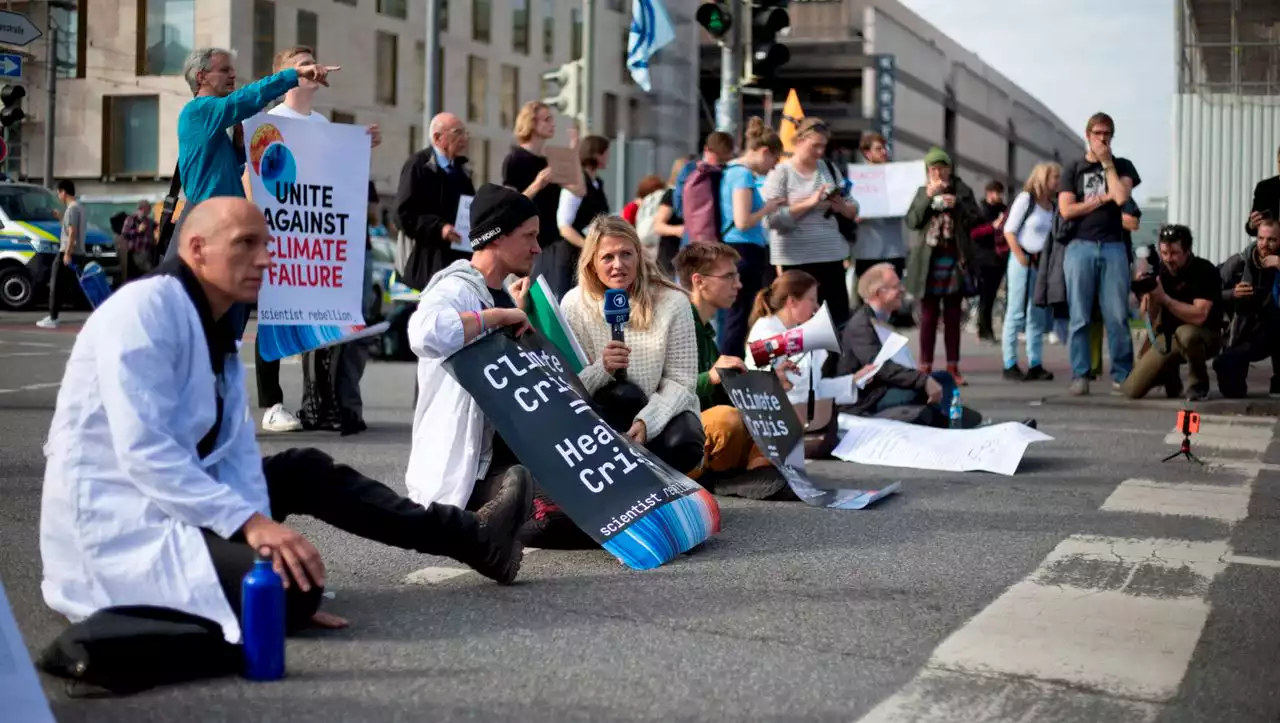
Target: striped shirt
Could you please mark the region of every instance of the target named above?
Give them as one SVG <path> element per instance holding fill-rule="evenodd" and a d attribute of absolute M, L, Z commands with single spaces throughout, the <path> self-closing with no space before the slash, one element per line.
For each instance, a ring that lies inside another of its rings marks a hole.
<path fill-rule="evenodd" d="M 804 214 L 799 220 L 793 219 L 789 207 L 783 207 L 766 218 L 766 225 L 771 232 L 771 263 L 785 266 L 842 261 L 850 257 L 850 243 L 841 235 L 834 214 L 827 218 L 824 212 L 816 209 Z M 812 196 L 824 185 L 845 188 L 844 179 L 834 179 L 826 162 L 820 161 L 814 175 L 802 175 L 789 161 L 778 164 L 768 175 L 761 193 L 764 199 L 783 198 L 790 204 L 795 204 Z"/>

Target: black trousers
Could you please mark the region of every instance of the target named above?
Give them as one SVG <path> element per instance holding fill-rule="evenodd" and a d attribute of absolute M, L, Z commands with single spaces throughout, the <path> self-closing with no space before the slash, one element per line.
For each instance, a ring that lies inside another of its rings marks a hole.
<path fill-rule="evenodd" d="M 79 281 L 74 271 L 65 265 L 62 253 L 56 253 L 52 260 L 49 285 L 49 317 L 54 320 L 58 319 L 60 307 L 69 300 L 82 297 Z M 72 255 L 72 263 L 78 268 L 83 268 L 84 262 L 84 256 Z"/>
<path fill-rule="evenodd" d="M 842 261 L 785 266 L 783 271 L 796 270 L 805 272 L 813 276 L 819 283 L 818 293 L 820 302 L 828 305 L 833 325 L 838 332 L 850 317 L 850 299 L 846 284 L 846 270 Z"/>
<path fill-rule="evenodd" d="M 993 323 L 993 310 L 1000 286 L 1003 281 L 1007 267 L 1007 263 L 996 265 L 982 265 L 978 267 L 979 296 L 978 317 L 978 337 L 989 339 L 994 338 Z"/>
<path fill-rule="evenodd" d="M 259 337 L 255 334 L 255 377 L 257 389 L 259 407 L 265 409 L 284 403 L 284 397 L 280 382 L 280 360 L 267 362 L 262 358 Z"/>
<path fill-rule="evenodd" d="M 1280 379 L 1280 334 L 1270 334 L 1244 340 L 1232 347 L 1223 349 L 1214 361 L 1213 366 L 1217 376 L 1219 389 L 1223 396 L 1229 398 L 1244 398 L 1247 394 L 1247 376 L 1250 364 L 1271 358 L 1272 374 L 1271 386 L 1275 387 Z"/>
<path fill-rule="evenodd" d="M 757 294 L 765 286 L 765 278 L 768 267 L 768 252 L 766 247 L 743 243 L 731 245 L 741 255 L 737 267 L 742 286 L 732 307 L 725 311 L 722 328 L 718 331 L 720 353 L 741 358 L 745 353 L 746 340 L 748 335 L 751 310 Z"/>
<path fill-rule="evenodd" d="M 387 545 L 428 554 L 448 556 L 465 562 L 478 554 L 481 547 L 479 524 L 473 514 L 451 506 L 435 504 L 424 507 L 314 448 L 292 449 L 262 459 L 273 519 L 280 523 L 293 515 L 308 515 L 352 534 Z M 255 553 L 239 533 L 228 540 L 206 530 L 203 534 L 223 592 L 238 618 L 241 613 L 241 581 L 254 565 Z M 286 621 L 290 631 L 304 627 L 319 607 L 323 590 L 315 587 L 304 593 L 292 579 L 286 594 Z"/>

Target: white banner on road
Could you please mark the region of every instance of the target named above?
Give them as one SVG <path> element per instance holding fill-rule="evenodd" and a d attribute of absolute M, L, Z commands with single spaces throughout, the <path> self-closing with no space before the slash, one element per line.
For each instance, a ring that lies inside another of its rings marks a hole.
<path fill-rule="evenodd" d="M 850 164 L 847 171 L 849 179 L 853 183 L 852 196 L 858 202 L 860 218 L 897 218 L 905 215 L 918 189 L 926 183 L 926 172 L 923 160 L 880 164 Z"/>
<path fill-rule="evenodd" d="M 935 428 L 897 421 L 840 414 L 837 422 L 843 436 L 832 455 L 845 461 L 862 464 L 957 472 L 986 471 L 1007 475 L 1015 473 L 1028 445 L 1033 442 L 1052 441 L 1052 437 L 1018 422 L 1009 422 L 965 430 Z"/>
<path fill-rule="evenodd" d="M 245 122 L 251 197 L 263 212 L 272 237 L 270 248 L 275 265 L 268 273 L 257 304 L 260 324 L 296 326 L 337 325 L 363 325 L 362 302 L 365 282 L 364 263 L 367 232 L 367 203 L 371 152 L 368 133 L 364 126 L 310 122 L 261 113 Z"/>

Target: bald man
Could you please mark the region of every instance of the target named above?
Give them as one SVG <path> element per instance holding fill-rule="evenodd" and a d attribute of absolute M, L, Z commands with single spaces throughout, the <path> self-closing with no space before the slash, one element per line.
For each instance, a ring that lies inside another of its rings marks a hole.
<path fill-rule="evenodd" d="M 75 621 L 111 606 L 148 605 L 176 610 L 217 622 L 228 642 L 240 641 L 240 584 L 258 552 L 269 555 L 287 582 L 287 624 L 294 631 L 310 622 L 327 627 L 345 626 L 343 619 L 317 612 L 327 576 L 317 548 L 283 522 L 292 513 L 312 516 L 353 534 L 401 548 L 453 558 L 504 584 L 514 581 L 523 554 L 516 532 L 531 510 L 531 486 L 517 479 L 502 488 L 491 504 L 473 514 L 449 505 L 420 506 L 315 449 L 294 449 L 263 459 L 248 417 L 244 373 L 228 309 L 257 300 L 270 259 L 266 223 L 256 207 L 240 198 L 214 198 L 197 205 L 182 228 L 179 257 L 164 263 L 153 274 L 121 288 L 89 318 L 77 338 L 65 372 L 46 447 L 47 460 L 41 516 L 42 591 L 49 607 Z"/>
<path fill-rule="evenodd" d="M 470 256 L 468 239 L 462 239 L 455 228 L 460 200 L 464 197 L 474 197 L 475 190 L 465 156 L 470 135 L 460 118 L 450 113 L 442 113 L 434 117 L 429 127 L 431 146 L 410 155 L 402 169 L 395 204 L 404 241 L 410 241 L 408 258 L 402 261 L 405 272 L 400 280 L 415 290 L 423 290 L 433 275 L 455 261 Z"/>

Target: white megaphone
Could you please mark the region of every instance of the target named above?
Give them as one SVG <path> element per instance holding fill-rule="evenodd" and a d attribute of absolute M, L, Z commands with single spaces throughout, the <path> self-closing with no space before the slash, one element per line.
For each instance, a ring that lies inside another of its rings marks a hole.
<path fill-rule="evenodd" d="M 762 367 L 769 363 L 771 359 L 821 349 L 834 352 L 840 352 L 840 344 L 827 306 L 825 302 L 810 320 L 781 334 L 749 343 L 748 348 L 757 367 Z"/>

